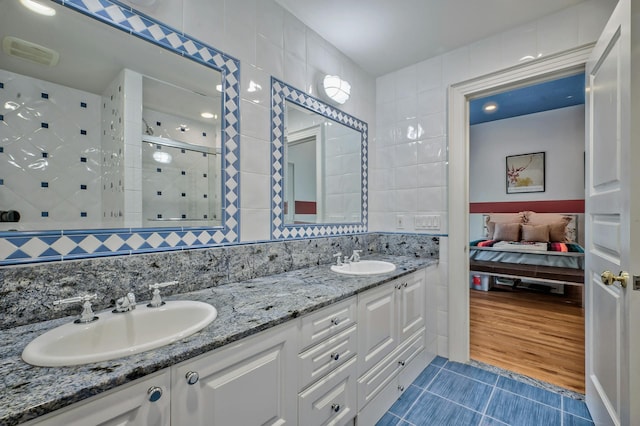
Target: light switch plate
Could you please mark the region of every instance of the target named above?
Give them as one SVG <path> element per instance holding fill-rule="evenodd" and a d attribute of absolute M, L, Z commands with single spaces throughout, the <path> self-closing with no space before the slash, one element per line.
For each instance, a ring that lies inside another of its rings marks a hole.
<path fill-rule="evenodd" d="M 416 215 L 415 218 L 415 229 L 440 229 L 440 217 L 437 215 Z"/>

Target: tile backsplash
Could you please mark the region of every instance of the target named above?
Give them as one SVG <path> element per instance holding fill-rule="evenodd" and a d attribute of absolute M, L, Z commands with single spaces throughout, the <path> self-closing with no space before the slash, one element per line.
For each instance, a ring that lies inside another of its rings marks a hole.
<path fill-rule="evenodd" d="M 350 254 L 355 248 L 365 250 L 363 255 L 376 253 L 431 258 L 439 258 L 439 237 L 417 234 L 368 234 L 247 244 L 176 252 L 155 253 L 143 255 L 110 257 L 4 268 L 0 269 L 0 310 L 3 314 L 0 324 L 1 329 L 77 314 L 79 306 L 54 307 L 52 301 L 84 294 L 98 294 L 93 308 L 97 311 L 113 306 L 114 300 L 132 290 L 140 301 L 150 300 L 151 296 L 148 284 L 177 280 L 180 284 L 162 290 L 165 295 L 188 292 L 240 281 L 333 262 L 333 254 L 339 252 Z"/>

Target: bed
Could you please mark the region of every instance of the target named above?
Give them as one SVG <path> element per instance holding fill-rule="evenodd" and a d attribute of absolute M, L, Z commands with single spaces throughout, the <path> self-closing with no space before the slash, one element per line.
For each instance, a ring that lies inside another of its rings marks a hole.
<path fill-rule="evenodd" d="M 584 285 L 584 250 L 578 243 L 578 216 L 574 214 L 569 215 L 550 213 L 521 212 L 517 213 L 484 215 L 485 237 L 469 242 L 470 272 L 505 278 L 523 279 L 545 283 L 552 283 L 574 285 Z"/>

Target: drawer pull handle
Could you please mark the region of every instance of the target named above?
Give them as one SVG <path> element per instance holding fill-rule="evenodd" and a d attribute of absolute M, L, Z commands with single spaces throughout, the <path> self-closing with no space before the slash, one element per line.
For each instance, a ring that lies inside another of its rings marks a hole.
<path fill-rule="evenodd" d="M 162 388 L 155 386 L 153 386 L 148 389 L 147 393 L 148 395 L 148 399 L 150 402 L 154 402 L 158 401 L 161 397 L 163 392 L 162 393 Z"/>
<path fill-rule="evenodd" d="M 331 405 L 331 407 L 332 411 L 336 412 L 336 413 L 340 411 L 341 407 L 339 404 L 335 404 L 335 403 Z"/>
<path fill-rule="evenodd" d="M 405 366 L 405 361 L 398 361 L 398 364 L 401 366 Z"/>
<path fill-rule="evenodd" d="M 331 318 L 331 324 L 335 326 L 339 325 L 340 321 L 341 320 L 337 318 L 333 318 L 332 320 Z"/>
<path fill-rule="evenodd" d="M 338 361 L 340 356 L 340 354 L 338 353 L 333 353 L 329 356 L 335 361 Z"/>
<path fill-rule="evenodd" d="M 402 392 L 405 390 L 404 386 L 400 385 L 399 384 L 398 389 L 401 393 Z"/>
<path fill-rule="evenodd" d="M 199 379 L 199 375 L 198 373 L 193 371 L 190 371 L 186 373 L 185 377 L 189 385 L 193 385 L 197 383 Z"/>

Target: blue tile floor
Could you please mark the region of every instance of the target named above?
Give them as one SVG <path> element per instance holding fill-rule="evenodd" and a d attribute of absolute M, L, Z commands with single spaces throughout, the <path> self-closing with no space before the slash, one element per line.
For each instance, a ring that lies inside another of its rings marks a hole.
<path fill-rule="evenodd" d="M 436 357 L 379 421 L 376 426 L 408 426 L 412 425 L 445 426 L 465 426 L 469 425 L 490 426 L 581 426 L 594 425 L 585 403 L 580 396 L 569 391 L 558 391 L 550 390 L 553 386 L 544 387 L 514 379 L 515 375 L 504 370 L 479 368 L 473 365 L 451 362 L 441 357 Z"/>

